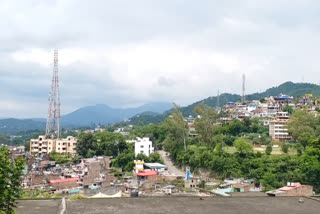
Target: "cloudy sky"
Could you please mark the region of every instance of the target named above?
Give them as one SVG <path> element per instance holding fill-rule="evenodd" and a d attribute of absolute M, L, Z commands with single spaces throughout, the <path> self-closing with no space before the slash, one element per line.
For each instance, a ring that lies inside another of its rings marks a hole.
<path fill-rule="evenodd" d="M 245 72 L 247 81 L 247 93 L 262 91 L 270 87 L 278 85 L 286 81 L 320 83 L 320 1 L 314 0 L 197 0 L 67 0 L 0 0 L 0 117 L 46 117 L 47 107 L 47 99 L 52 71 L 53 49 L 59 48 L 62 113 L 66 114 L 82 106 L 102 103 L 115 107 L 130 107 L 153 101 L 164 101 L 175 102 L 181 105 L 187 105 L 209 96 L 215 96 L 218 92 L 241 93 L 241 75 Z"/>

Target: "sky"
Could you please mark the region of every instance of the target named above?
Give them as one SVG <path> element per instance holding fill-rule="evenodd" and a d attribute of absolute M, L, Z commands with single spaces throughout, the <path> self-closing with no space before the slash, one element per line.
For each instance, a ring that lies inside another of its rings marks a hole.
<path fill-rule="evenodd" d="M 101 104 L 122 108 L 132 107 L 151 102 L 174 102 L 183 106 L 217 94 L 218 89 L 221 93 L 241 93 L 242 73 L 246 74 L 246 93 L 260 92 L 288 81 L 320 84 L 320 1 L 312 0 L 183 0 L 32 0 L 25 1 L 11 0 L 0 0 L 0 7 L 0 96 L 0 117 L 15 117 L 19 118 L 46 117 L 53 63 L 53 49 L 59 49 L 59 70 L 62 114 L 66 114 L 83 106 Z"/>

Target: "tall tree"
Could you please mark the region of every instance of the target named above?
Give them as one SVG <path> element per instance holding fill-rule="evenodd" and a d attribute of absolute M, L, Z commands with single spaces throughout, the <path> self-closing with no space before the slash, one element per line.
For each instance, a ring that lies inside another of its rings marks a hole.
<path fill-rule="evenodd" d="M 188 125 L 186 121 L 185 121 L 182 113 L 181 112 L 179 107 L 175 104 L 174 103 L 173 113 L 166 121 L 168 128 L 169 131 L 176 140 L 178 144 L 183 144 L 184 149 L 186 152 L 186 143 L 188 135 Z"/>
<path fill-rule="evenodd" d="M 24 161 L 21 157 L 12 161 L 9 157 L 10 155 L 7 147 L 3 146 L 0 150 L 0 213 L 10 214 L 14 213 L 14 208 L 16 204 L 14 200 L 18 199 L 21 193 L 21 185 L 20 183 L 22 179 L 22 171 L 24 167 Z"/>
<path fill-rule="evenodd" d="M 93 134 L 89 133 L 81 133 L 78 138 L 77 145 L 77 153 L 83 157 L 87 157 L 87 155 L 90 150 L 94 150 L 94 138 Z"/>
<path fill-rule="evenodd" d="M 317 136 L 315 136 L 318 125 L 318 118 L 313 115 L 309 113 L 305 110 L 297 109 L 293 114 L 291 117 L 291 121 L 288 124 L 288 129 L 294 139 L 301 143 L 305 148 L 308 142 L 308 141 L 316 137 Z"/>
<path fill-rule="evenodd" d="M 194 110 L 195 112 L 198 116 L 199 117 L 195 119 L 195 128 L 196 130 L 199 134 L 200 139 L 208 146 L 212 144 L 212 138 L 214 130 L 216 126 L 216 121 L 218 117 L 218 115 L 215 109 L 208 106 L 202 103 L 197 106 L 196 106 Z"/>

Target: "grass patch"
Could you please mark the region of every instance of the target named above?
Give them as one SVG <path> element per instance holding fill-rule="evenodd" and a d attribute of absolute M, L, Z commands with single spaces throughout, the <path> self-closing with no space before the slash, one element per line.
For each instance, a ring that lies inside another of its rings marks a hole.
<path fill-rule="evenodd" d="M 270 154 L 275 155 L 283 155 L 284 153 L 282 152 L 280 147 L 276 148 L 272 148 L 272 153 Z M 236 152 L 236 148 L 234 147 L 226 146 L 228 147 L 224 147 L 224 151 L 228 153 L 232 154 Z M 255 153 L 259 152 L 261 153 L 265 153 L 266 147 L 255 147 L 253 148 Z M 288 154 L 291 155 L 296 155 L 297 153 L 296 149 L 290 148 L 289 149 Z"/>
<path fill-rule="evenodd" d="M 70 196 L 69 199 L 72 200 L 76 200 L 87 199 L 89 198 L 82 195 L 77 194 L 77 195 Z"/>

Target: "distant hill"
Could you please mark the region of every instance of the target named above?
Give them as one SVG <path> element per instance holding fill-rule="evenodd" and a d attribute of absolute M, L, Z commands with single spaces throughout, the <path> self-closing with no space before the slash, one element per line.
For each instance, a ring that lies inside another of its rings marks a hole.
<path fill-rule="evenodd" d="M 318 98 L 320 95 L 320 86 L 315 84 L 307 83 L 300 83 L 286 82 L 278 86 L 268 89 L 264 92 L 260 93 L 255 93 L 247 95 L 246 98 L 248 100 L 258 100 L 263 97 L 277 96 L 281 93 L 291 96 L 296 97 L 294 98 L 301 97 L 307 93 L 311 93 Z M 217 107 L 217 96 L 212 96 L 189 105 L 181 108 L 182 113 L 186 116 L 192 115 L 195 107 L 201 103 L 203 103 L 211 107 Z M 223 106 L 229 102 L 236 102 L 241 100 L 241 96 L 236 94 L 224 93 L 220 95 L 219 100 L 220 105 L 219 108 Z M 152 117 L 146 115 L 142 115 L 139 117 L 139 121 L 143 121 L 145 125 L 146 124 L 153 123 L 160 120 L 161 123 L 160 118 L 165 119 L 165 115 L 169 115 L 172 112 L 170 111 L 163 113 L 163 116 L 159 115 Z M 137 118 L 134 117 L 133 124 L 137 121 Z"/>
<path fill-rule="evenodd" d="M 278 86 L 268 89 L 264 92 L 260 93 L 255 93 L 247 95 L 246 98 L 248 100 L 258 100 L 263 97 L 277 96 L 281 93 L 291 96 L 296 97 L 294 98 L 300 97 L 308 93 L 310 93 L 317 97 L 320 96 L 320 86 L 315 84 L 307 83 L 300 83 L 286 82 Z M 198 104 L 203 103 L 211 107 L 217 107 L 217 96 L 213 96 L 197 102 L 185 107 L 182 107 L 181 110 L 184 115 L 187 116 L 192 114 L 193 110 Z M 231 94 L 225 93 L 220 95 L 219 100 L 220 105 L 219 107 L 223 106 L 229 102 L 236 102 L 241 100 L 241 96 L 236 94 Z"/>
<path fill-rule="evenodd" d="M 99 124 L 104 125 L 116 123 L 120 122 L 126 119 L 130 118 L 130 121 L 125 124 L 136 124 L 143 123 L 141 124 L 158 123 L 164 120 L 171 113 L 172 103 L 160 103 L 151 103 L 135 108 L 125 108 L 127 109 L 112 108 L 103 104 L 94 105 L 81 108 L 69 114 L 62 116 L 61 121 L 63 128 L 71 128 L 86 127 Z M 315 96 L 320 97 L 320 86 L 315 84 L 305 83 L 300 83 L 286 82 L 278 86 L 268 89 L 264 92 L 250 94 L 246 96 L 247 100 L 257 100 L 263 97 L 275 96 L 281 93 L 296 97 L 300 97 L 307 93 L 311 93 Z M 41 118 L 35 118 L 27 120 L 11 119 L 0 119 L 0 133 L 17 133 L 21 131 L 36 130 L 44 130 L 46 120 Z M 203 103 L 212 107 L 217 107 L 217 96 L 213 96 L 181 108 L 182 113 L 186 116 L 191 115 L 194 109 L 198 104 Z M 228 102 L 236 102 L 241 100 L 241 96 L 236 94 L 231 94 L 225 93 L 220 95 L 219 100 L 220 106 L 224 105 Z"/>
<path fill-rule="evenodd" d="M 111 124 L 122 121 L 129 118 L 141 113 L 146 112 L 152 112 L 157 114 L 161 114 L 166 111 L 172 108 L 172 103 L 149 103 L 136 108 L 128 108 L 124 109 L 112 108 L 108 106 L 103 104 L 99 104 L 94 106 L 89 106 L 81 108 L 69 114 L 65 115 L 61 118 L 62 126 L 86 126 L 92 124 Z"/>
<path fill-rule="evenodd" d="M 116 108 L 112 108 L 108 106 L 103 104 L 99 104 L 92 106 L 87 106 L 79 109 L 66 115 L 62 116 L 61 120 L 61 124 L 63 128 L 71 128 L 88 127 L 101 124 L 102 125 L 117 123 L 141 113 L 150 112 L 145 115 L 155 115 L 157 114 L 162 115 L 162 113 L 172 108 L 172 104 L 164 102 L 155 102 L 147 104 L 134 108 L 126 108 L 122 109 Z M 13 134 L 24 131 L 35 130 L 44 130 L 46 125 L 46 119 L 42 118 L 34 118 L 30 119 L 0 119 L 0 133 Z"/>
<path fill-rule="evenodd" d="M 18 119 L 10 118 L 8 119 L 1 119 L 0 122 L 0 133 L 13 134 L 14 134 L 25 131 L 32 130 L 44 130 L 46 125 L 46 123 L 44 122 L 35 121 L 30 119 Z"/>

